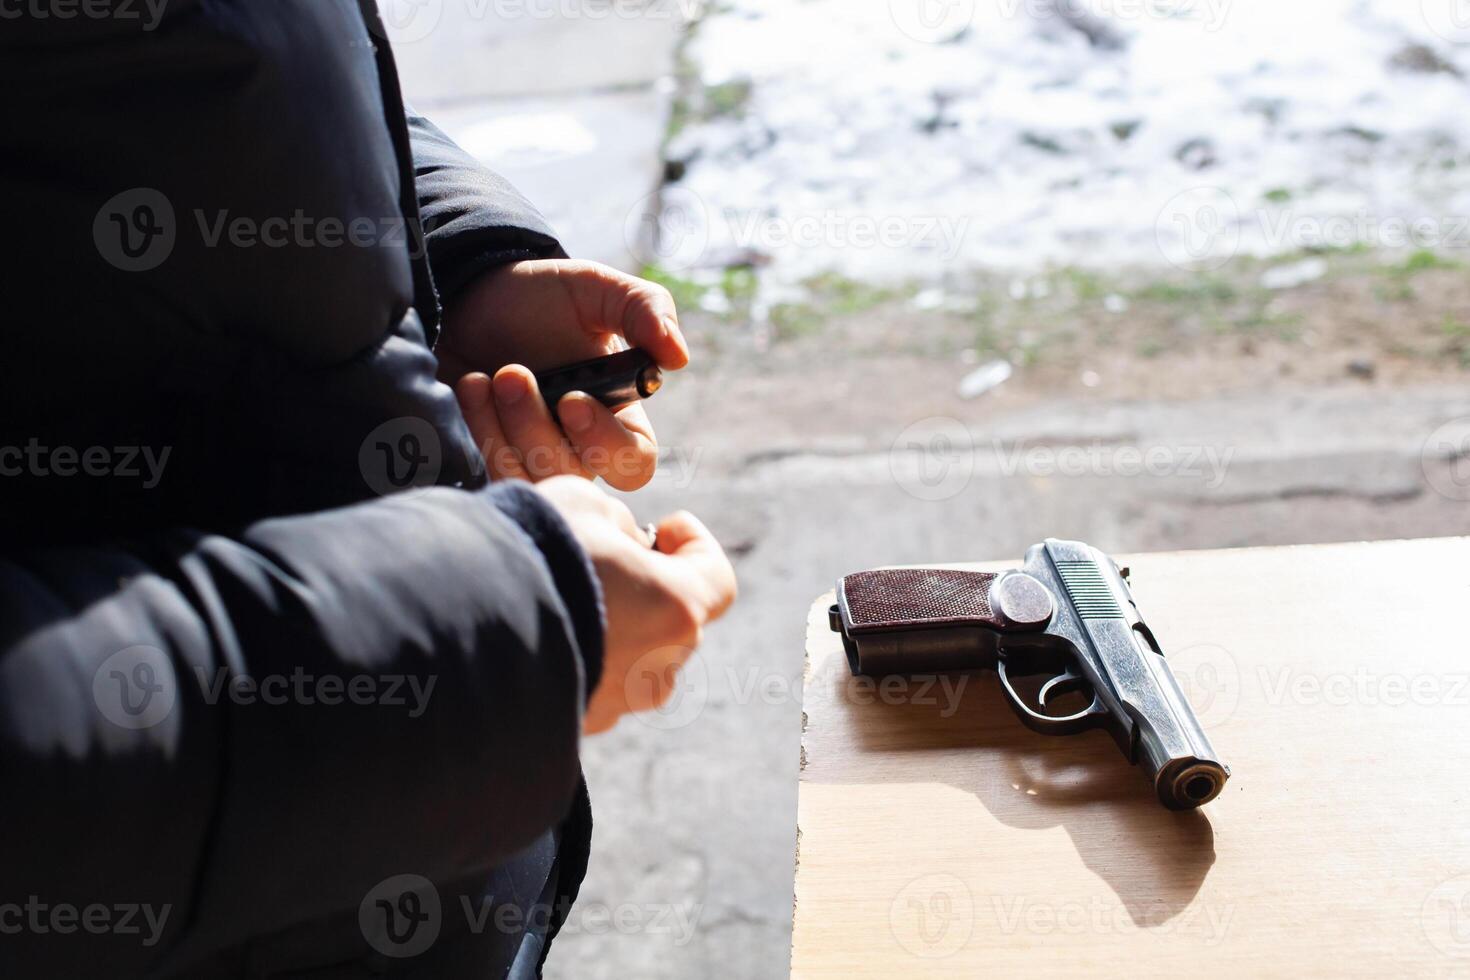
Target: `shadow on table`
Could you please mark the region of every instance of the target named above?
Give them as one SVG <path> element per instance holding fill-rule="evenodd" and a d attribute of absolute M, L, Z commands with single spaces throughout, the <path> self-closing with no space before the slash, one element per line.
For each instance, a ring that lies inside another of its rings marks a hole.
<path fill-rule="evenodd" d="M 827 661 L 841 666 L 806 682 L 827 685 L 821 697 L 841 703 L 862 750 L 892 755 L 912 752 L 915 771 L 974 795 L 1000 822 L 1023 829 L 1065 827 L 1085 864 L 1113 889 L 1136 925 L 1146 928 L 1160 926 L 1184 910 L 1198 892 L 1215 858 L 1213 828 L 1202 811 L 1175 812 L 1162 806 L 1138 768 L 1128 764 L 1109 735 L 1098 730 L 1070 737 L 1047 737 L 1024 728 L 1002 696 L 996 675 L 987 672 L 946 676 L 950 690 L 935 682 L 923 698 L 911 682 L 912 700 L 881 698 L 872 681 L 850 677 L 840 656 Z M 943 753 L 950 759 L 925 762 L 924 754 Z M 964 765 L 953 765 L 954 753 L 961 752 Z"/>

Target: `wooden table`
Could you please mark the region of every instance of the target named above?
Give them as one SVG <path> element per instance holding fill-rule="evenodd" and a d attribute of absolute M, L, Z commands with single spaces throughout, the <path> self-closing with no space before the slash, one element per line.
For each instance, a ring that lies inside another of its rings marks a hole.
<path fill-rule="evenodd" d="M 1198 812 L 1167 812 L 1104 733 L 1049 739 L 1024 729 L 1001 698 L 994 674 L 954 675 L 926 688 L 852 678 L 827 617 L 830 594 L 813 604 L 808 630 L 792 971 L 794 978 L 1230 975 L 1470 975 L 1470 539 L 1433 540 L 1130 556 L 1133 592 L 1232 775 L 1221 797 Z"/>

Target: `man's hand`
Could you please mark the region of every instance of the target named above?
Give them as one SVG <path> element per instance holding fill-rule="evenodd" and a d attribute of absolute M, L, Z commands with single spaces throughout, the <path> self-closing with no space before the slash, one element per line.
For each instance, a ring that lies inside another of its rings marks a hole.
<path fill-rule="evenodd" d="M 592 695 L 584 719 L 584 731 L 590 735 L 610 729 L 625 714 L 659 707 L 672 695 L 676 673 L 700 642 L 704 625 L 722 615 L 736 597 L 735 574 L 724 552 L 702 523 L 685 511 L 668 516 L 658 523 L 657 550 L 652 549 L 627 506 L 586 481 L 559 477 L 539 484 L 537 489 L 559 510 L 592 561 L 602 586 L 607 615 L 602 678 Z"/>
<path fill-rule="evenodd" d="M 440 379 L 453 386 L 494 478 L 517 477 L 534 481 L 565 474 L 604 478 L 613 488 L 635 490 L 652 478 L 658 453 L 654 432 L 642 405 L 633 404 L 614 413 L 587 395 L 573 392 L 558 405 L 560 427 L 541 397 L 531 373 L 620 350 L 620 339 L 647 352 L 664 370 L 676 370 L 688 364 L 689 351 L 680 331 L 672 297 L 663 287 L 596 263 L 566 260 L 538 260 L 515 263 L 490 272 L 467 288 L 447 311 L 437 349 Z"/>

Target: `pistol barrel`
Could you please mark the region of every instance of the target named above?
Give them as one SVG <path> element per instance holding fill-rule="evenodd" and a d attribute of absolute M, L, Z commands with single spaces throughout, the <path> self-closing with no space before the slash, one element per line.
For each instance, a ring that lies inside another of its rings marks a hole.
<path fill-rule="evenodd" d="M 1220 761 L 1164 657 L 1154 649 L 1144 647 L 1140 638 L 1140 658 L 1154 677 L 1161 704 L 1157 710 L 1145 712 L 1138 719 L 1138 761 L 1151 779 L 1161 803 L 1173 809 L 1191 809 L 1212 801 L 1222 790 L 1229 775 L 1228 768 Z"/>
<path fill-rule="evenodd" d="M 1103 722 L 1131 762 L 1139 764 L 1148 776 L 1161 803 L 1172 809 L 1192 809 L 1210 801 L 1222 790 L 1230 771 L 1219 759 L 1150 630 L 1141 617 L 1125 575 L 1105 553 L 1083 542 L 1049 539 L 1028 551 L 1027 570 L 1053 581 L 1065 597 L 1066 614 L 1059 616 L 1048 629 L 1070 640 L 1077 651 L 1080 668 L 1107 714 Z"/>

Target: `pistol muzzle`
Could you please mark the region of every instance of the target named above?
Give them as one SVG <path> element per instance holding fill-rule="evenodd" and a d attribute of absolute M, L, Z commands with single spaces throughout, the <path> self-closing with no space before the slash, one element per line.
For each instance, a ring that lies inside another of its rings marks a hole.
<path fill-rule="evenodd" d="M 1217 761 L 1202 759 L 1180 759 L 1153 776 L 1160 801 L 1170 809 L 1181 810 L 1193 809 L 1211 801 L 1221 792 L 1228 777 L 1228 770 Z"/>

